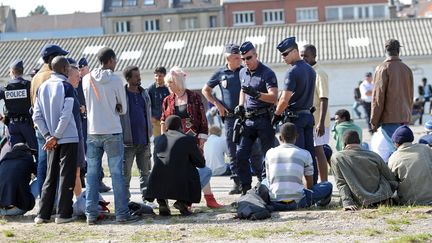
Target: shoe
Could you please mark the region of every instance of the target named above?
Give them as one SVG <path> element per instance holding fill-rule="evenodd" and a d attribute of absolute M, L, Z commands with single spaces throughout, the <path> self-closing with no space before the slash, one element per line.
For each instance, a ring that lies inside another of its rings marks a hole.
<path fill-rule="evenodd" d="M 241 194 L 244 195 L 251 189 L 251 185 L 249 184 L 250 185 L 242 184 L 241 189 Z"/>
<path fill-rule="evenodd" d="M 88 219 L 87 217 L 86 221 L 87 225 L 96 225 L 98 220 L 96 219 Z"/>
<path fill-rule="evenodd" d="M 159 205 L 159 215 L 162 216 L 171 216 L 171 212 L 169 206 L 167 205 Z"/>
<path fill-rule="evenodd" d="M 143 200 L 144 205 L 151 207 L 153 209 L 157 209 L 158 207 L 158 205 L 156 203 L 147 201 L 148 200 Z"/>
<path fill-rule="evenodd" d="M 320 200 L 320 201 L 317 202 L 317 206 L 323 207 L 328 205 L 331 201 L 332 195 L 329 195 L 329 196 L 325 198 Z"/>
<path fill-rule="evenodd" d="M 57 217 L 59 218 L 55 218 L 55 223 L 58 224 L 68 223 L 73 221 L 77 218 L 73 217 L 67 218 L 63 218 Z"/>
<path fill-rule="evenodd" d="M 134 215 L 129 215 L 129 217 L 125 219 L 117 219 L 116 222 L 120 224 L 125 224 L 135 222 L 140 220 L 141 218 L 140 216 Z"/>
<path fill-rule="evenodd" d="M 180 201 L 176 201 L 173 206 L 180 211 L 181 215 L 186 216 L 190 216 L 192 214 L 191 209 L 189 209 L 187 205 L 184 203 L 178 202 Z"/>
<path fill-rule="evenodd" d="M 105 193 L 110 191 L 111 189 L 112 188 L 106 185 L 102 182 L 101 182 L 99 190 L 100 193 Z"/>
<path fill-rule="evenodd" d="M 47 223 L 49 222 L 49 220 L 40 218 L 41 217 L 37 217 L 34 219 L 34 223 L 36 224 L 40 224 Z"/>
<path fill-rule="evenodd" d="M 209 195 L 204 195 L 204 199 L 205 197 L 207 207 L 212 208 L 219 208 L 223 206 L 223 205 L 217 203 L 216 199 L 215 199 L 213 194 L 207 194 Z"/>
<path fill-rule="evenodd" d="M 239 184 L 234 182 L 232 189 L 230 190 L 228 194 L 231 195 L 237 194 L 241 194 L 240 184 L 239 186 Z"/>

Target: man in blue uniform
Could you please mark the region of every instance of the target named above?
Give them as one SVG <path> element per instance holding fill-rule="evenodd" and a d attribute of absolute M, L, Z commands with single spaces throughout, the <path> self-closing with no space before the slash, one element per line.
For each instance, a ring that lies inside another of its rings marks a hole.
<path fill-rule="evenodd" d="M 273 125 L 277 124 L 285 116 L 285 120 L 295 124 L 298 132 L 298 136 L 296 141 L 296 145 L 301 148 L 305 149 L 310 152 L 313 160 L 314 173 L 313 180 L 315 185 L 317 183 L 318 173 L 314 150 L 313 130 L 314 128 L 314 118 L 310 110 L 312 109 L 315 89 L 316 74 L 312 67 L 304 61 L 301 57 L 294 37 L 289 37 L 282 41 L 277 47 L 280 52 L 285 63 L 292 65 L 292 68 L 286 72 L 284 80 L 284 89 L 277 105 L 272 122 Z"/>
<path fill-rule="evenodd" d="M 241 88 L 239 100 L 239 104 L 235 109 L 235 114 L 245 118 L 242 134 L 240 138 L 240 143 L 237 150 L 238 175 L 240 179 L 242 194 L 245 194 L 251 187 L 252 179 L 248 161 L 251 153 L 252 147 L 256 139 L 260 138 L 262 153 L 264 154 L 274 145 L 275 132 L 271 124 L 271 112 L 273 105 L 277 101 L 278 89 L 276 74 L 268 67 L 260 62 L 255 47 L 251 42 L 247 41 L 242 44 L 240 48 L 241 58 L 244 61 L 245 67 L 241 69 L 239 75 L 241 82 Z"/>
<path fill-rule="evenodd" d="M 232 140 L 234 124 L 237 117 L 234 113 L 234 109 L 239 103 L 239 96 L 241 87 L 239 73 L 242 68 L 241 64 L 240 47 L 235 44 L 227 44 L 225 47 L 225 53 L 226 65 L 216 70 L 210 79 L 205 85 L 202 90 L 202 93 L 206 98 L 210 102 L 216 106 L 223 121 L 226 135 L 226 140 L 228 147 L 228 156 L 230 160 L 230 169 L 232 173 L 231 177 L 234 182 L 233 188 L 230 190 L 229 194 L 237 194 L 241 193 L 240 184 L 238 173 L 236 151 L 236 145 Z M 254 168 L 260 168 L 256 170 L 261 171 L 261 162 L 262 164 L 261 154 L 258 149 L 258 156 L 253 156 L 261 159 L 251 159 Z M 219 86 L 221 93 L 221 100 L 219 100 L 213 96 L 213 89 L 217 86 Z"/>
<path fill-rule="evenodd" d="M 10 76 L 12 80 L 9 81 L 6 86 L 0 89 L 0 99 L 3 99 L 5 103 L 4 110 L 10 135 L 11 147 L 18 143 L 26 143 L 32 149 L 37 150 L 37 142 L 30 113 L 31 104 L 30 93 L 30 86 L 31 82 L 22 78 L 24 71 L 23 60 L 16 60 L 10 64 Z"/>

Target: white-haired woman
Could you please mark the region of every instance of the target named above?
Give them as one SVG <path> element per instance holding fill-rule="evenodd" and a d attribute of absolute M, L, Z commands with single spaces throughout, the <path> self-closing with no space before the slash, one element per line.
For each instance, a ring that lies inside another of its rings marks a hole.
<path fill-rule="evenodd" d="M 196 137 L 198 145 L 202 153 L 204 142 L 206 141 L 208 132 L 208 126 L 202 101 L 200 95 L 187 89 L 185 85 L 186 78 L 186 74 L 180 67 L 173 67 L 167 74 L 165 77 L 165 82 L 171 93 L 170 95 L 165 98 L 162 104 L 161 125 L 161 133 L 165 132 L 164 120 L 171 115 L 176 115 L 180 117 L 182 121 L 182 128 L 184 133 Z M 200 175 L 202 189 L 203 191 L 207 206 L 211 208 L 218 208 L 222 206 L 217 203 L 211 190 L 210 184 L 211 170 L 207 167 L 198 170 Z"/>

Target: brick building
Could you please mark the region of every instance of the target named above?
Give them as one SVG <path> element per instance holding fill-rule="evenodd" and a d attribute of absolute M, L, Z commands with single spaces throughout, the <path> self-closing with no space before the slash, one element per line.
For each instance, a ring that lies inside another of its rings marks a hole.
<path fill-rule="evenodd" d="M 229 27 L 234 26 L 243 26 L 264 25 L 297 23 L 312 22 L 335 21 L 345 21 L 367 19 L 385 19 L 390 17 L 389 0 L 295 0 L 225 0 L 223 5 L 224 13 L 225 26 Z"/>
<path fill-rule="evenodd" d="M 181 30 L 190 29 L 220 27 L 222 26 L 222 8 L 220 0 L 162 0 L 158 1 L 152 0 L 104 0 L 102 14 L 102 22 L 105 34 L 126 33 L 132 33 Z"/>

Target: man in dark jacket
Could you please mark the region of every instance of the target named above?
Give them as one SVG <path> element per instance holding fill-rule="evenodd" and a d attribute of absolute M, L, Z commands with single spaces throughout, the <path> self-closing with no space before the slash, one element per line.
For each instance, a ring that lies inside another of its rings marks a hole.
<path fill-rule="evenodd" d="M 180 131 L 181 127 L 181 118 L 175 115 L 171 115 L 165 120 L 165 124 L 168 130 L 162 135 L 155 139 L 154 152 L 154 166 L 150 175 L 146 198 L 151 201 L 156 198 L 159 205 L 159 209 L 160 215 L 169 216 L 170 212 L 167 199 L 172 199 L 177 200 L 174 204 L 175 208 L 179 209 L 182 215 L 190 215 L 189 206 L 193 203 L 200 203 L 201 191 L 200 178 L 196 167 L 203 168 L 205 165 L 205 160 L 200 151 L 197 145 L 194 137 L 186 135 Z"/>
<path fill-rule="evenodd" d="M 35 199 L 31 192 L 30 186 L 31 174 L 36 172 L 36 165 L 33 161 L 32 155 L 28 146 L 22 143 L 17 143 L 13 148 L 11 152 L 8 152 L 0 162 L 0 215 L 24 215 L 27 211 L 32 210 L 35 204 Z"/>

